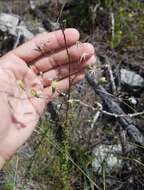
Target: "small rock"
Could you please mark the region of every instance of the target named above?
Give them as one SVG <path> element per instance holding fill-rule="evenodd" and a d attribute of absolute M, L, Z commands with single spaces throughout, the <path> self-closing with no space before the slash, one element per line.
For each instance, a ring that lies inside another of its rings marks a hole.
<path fill-rule="evenodd" d="M 12 35 L 16 35 L 16 31 L 15 31 L 19 21 L 19 17 L 15 15 L 5 14 L 6 13 L 1 13 L 0 16 L 0 30 L 4 32 L 9 31 Z"/>
<path fill-rule="evenodd" d="M 140 75 L 135 73 L 134 71 L 130 71 L 125 69 L 121 69 L 120 71 L 121 77 L 121 83 L 130 86 L 128 87 L 136 88 L 140 88 L 144 87 L 144 80 Z"/>
<path fill-rule="evenodd" d="M 122 160 L 118 158 L 117 154 L 121 152 L 121 145 L 100 145 L 96 147 L 95 148 L 93 151 L 94 156 L 94 160 L 92 162 L 92 166 L 95 171 L 101 172 L 104 165 L 105 171 L 107 173 L 111 171 L 111 170 L 115 168 L 116 169 L 121 167 L 122 161 Z"/>
<path fill-rule="evenodd" d="M 20 17 L 16 15 L 7 14 L 5 13 L 1 13 L 0 16 L 0 30 L 3 32 L 7 32 L 7 31 L 12 35 L 17 37 L 19 32 L 24 36 L 24 40 L 25 38 L 26 40 L 32 38 L 33 36 L 33 35 L 26 27 L 24 23 L 25 22 L 22 22 L 19 24 Z"/>
<path fill-rule="evenodd" d="M 30 0 L 30 5 L 31 9 L 35 9 L 36 7 L 41 6 L 50 2 L 50 0 L 41 0 L 43 1 L 35 0 Z"/>

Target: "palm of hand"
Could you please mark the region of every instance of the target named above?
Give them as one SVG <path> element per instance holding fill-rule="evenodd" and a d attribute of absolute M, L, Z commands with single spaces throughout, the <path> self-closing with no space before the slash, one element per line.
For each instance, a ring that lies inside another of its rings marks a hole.
<path fill-rule="evenodd" d="M 11 69 L 7 69 L 13 64 L 10 60 L 7 64 L 2 61 L 0 69 L 0 81 L 1 103 L 1 107 L 5 109 L 4 112 L 2 108 L 0 115 L 3 115 L 3 118 L 6 118 L 5 123 L 1 125 L 0 132 L 0 140 L 1 144 L 0 148 L 0 152 L 2 152 L 7 160 L 11 156 L 20 145 L 22 145 L 32 132 L 34 129 L 44 108 L 46 101 L 44 97 L 44 89 L 39 78 L 26 64 L 17 63 L 21 65 L 19 68 L 22 72 L 14 73 Z M 21 77 L 19 78 L 16 77 L 15 74 L 22 76 L 26 76 L 22 79 Z M 34 92 L 40 93 L 41 97 L 37 97 Z M 27 74 L 23 73 L 24 70 L 27 70 Z M 3 68 L 3 63 L 5 64 Z"/>
<path fill-rule="evenodd" d="M 5 159 L 9 159 L 13 154 L 19 146 L 23 144 L 31 134 L 35 127 L 42 113 L 47 102 L 49 101 L 60 92 L 64 90 L 68 89 L 69 85 L 68 74 L 68 60 L 66 50 L 64 50 L 64 42 L 61 30 L 56 32 L 43 34 L 36 37 L 30 41 L 9 53 L 1 58 L 0 63 L 0 89 L 1 95 L 0 104 L 1 108 L 0 115 L 5 120 L 1 122 L 0 133 L 0 153 Z M 65 32 L 66 33 L 67 41 L 71 58 L 71 76 L 75 77 L 73 81 L 77 82 L 83 78 L 84 74 L 84 68 L 88 65 L 95 60 L 93 54 L 94 52 L 93 47 L 88 44 L 83 44 L 77 50 L 77 45 L 74 45 L 79 38 L 78 32 L 70 29 Z M 36 46 L 43 43 L 51 38 L 51 43 L 44 47 L 43 51 L 36 51 Z M 58 80 L 56 89 L 59 90 L 53 93 L 51 84 L 50 80 Z M 84 53 L 87 55 L 86 59 L 80 62 L 82 64 L 77 64 L 81 57 Z M 49 49 L 54 50 L 53 54 L 46 55 Z M 43 76 L 38 74 L 44 72 Z M 31 50 L 27 51 L 28 47 Z"/>

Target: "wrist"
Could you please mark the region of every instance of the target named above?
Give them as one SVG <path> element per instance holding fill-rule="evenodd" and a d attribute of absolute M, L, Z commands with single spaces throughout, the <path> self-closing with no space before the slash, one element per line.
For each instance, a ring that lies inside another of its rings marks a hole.
<path fill-rule="evenodd" d="M 2 169 L 6 161 L 0 154 L 0 169 Z"/>

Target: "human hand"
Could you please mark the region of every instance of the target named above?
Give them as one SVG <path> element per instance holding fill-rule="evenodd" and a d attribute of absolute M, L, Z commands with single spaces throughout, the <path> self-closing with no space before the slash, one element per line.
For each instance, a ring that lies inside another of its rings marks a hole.
<path fill-rule="evenodd" d="M 9 160 L 10 158 L 15 152 L 28 138 L 32 133 L 37 124 L 46 104 L 61 92 L 67 90 L 69 87 L 69 62 L 67 53 L 65 47 L 64 37 L 61 30 L 49 33 L 43 33 L 38 35 L 29 41 L 5 55 L 0 60 L 0 116 L 1 120 L 0 133 L 0 160 Z M 71 61 L 71 79 L 73 84 L 81 80 L 84 76 L 84 71 L 86 67 L 95 61 L 94 50 L 93 45 L 86 43 L 77 44 L 79 37 L 79 33 L 74 29 L 65 29 L 65 34 Z M 55 79 L 55 90 L 53 93 L 53 82 Z"/>

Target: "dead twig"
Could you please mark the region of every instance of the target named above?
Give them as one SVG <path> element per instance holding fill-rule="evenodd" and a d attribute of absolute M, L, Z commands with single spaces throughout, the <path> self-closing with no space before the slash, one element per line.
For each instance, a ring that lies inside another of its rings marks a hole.
<path fill-rule="evenodd" d="M 85 107 L 89 108 L 93 111 L 99 111 L 104 114 L 110 116 L 117 118 L 122 117 L 130 117 L 131 118 L 144 115 L 144 111 L 141 112 L 137 112 L 132 114 L 117 114 L 109 112 L 105 110 L 103 110 L 103 108 L 102 104 L 98 103 L 100 102 L 94 102 L 96 103 L 98 107 L 96 107 L 96 108 L 83 102 L 80 100 L 76 99 L 72 99 L 71 102 L 74 101 L 72 102 L 76 102 Z"/>

